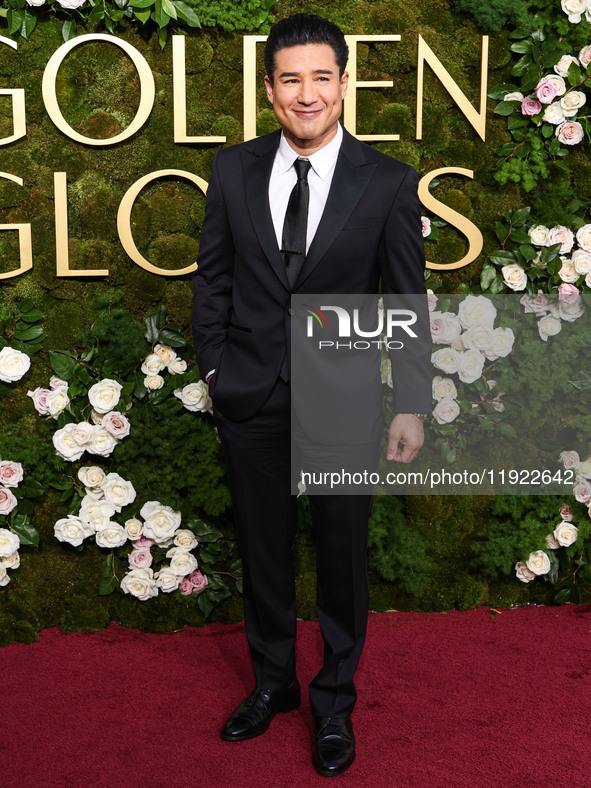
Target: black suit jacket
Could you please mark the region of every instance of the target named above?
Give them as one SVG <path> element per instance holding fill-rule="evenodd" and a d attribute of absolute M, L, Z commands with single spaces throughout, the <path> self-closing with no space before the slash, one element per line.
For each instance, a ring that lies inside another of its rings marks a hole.
<path fill-rule="evenodd" d="M 371 148 L 345 131 L 325 209 L 293 290 L 289 287 L 285 267 L 276 239 L 268 198 L 268 185 L 280 138 L 280 131 L 237 145 L 218 150 L 214 156 L 201 235 L 198 268 L 194 275 L 194 303 L 192 322 L 197 361 L 203 375 L 215 368 L 209 389 L 216 409 L 231 419 L 242 422 L 255 414 L 266 401 L 281 371 L 289 339 L 291 293 L 364 294 L 380 292 L 425 294 L 424 277 L 425 258 L 417 190 L 418 176 L 414 168 Z M 395 389 L 395 409 L 399 412 L 425 412 L 431 410 L 430 369 L 429 354 L 424 352 L 413 359 L 395 359 L 395 380 L 404 382 Z"/>

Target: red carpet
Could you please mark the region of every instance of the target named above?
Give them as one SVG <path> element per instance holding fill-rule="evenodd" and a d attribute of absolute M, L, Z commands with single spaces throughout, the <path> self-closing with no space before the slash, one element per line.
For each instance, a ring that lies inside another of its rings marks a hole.
<path fill-rule="evenodd" d="M 310 759 L 312 722 L 307 697 L 299 711 L 277 717 L 263 737 L 242 743 L 223 743 L 217 734 L 227 715 L 251 688 L 251 674 L 241 625 L 216 625 L 169 634 L 141 633 L 113 625 L 103 633 L 64 634 L 56 629 L 41 631 L 39 644 L 15 644 L 0 650 L 0 668 L 3 688 L 0 711 L 0 784 L 5 788 L 181 788 L 198 786 L 259 788 L 339 785 L 380 787 L 499 786 L 591 786 L 590 674 L 591 606 L 506 610 L 493 616 L 489 609 L 441 614 L 371 614 L 366 648 L 358 675 L 359 699 L 354 718 L 358 747 L 357 761 L 343 777 L 328 779 L 315 774 Z M 302 685 L 310 681 L 320 661 L 321 644 L 316 624 L 299 623 L 298 670 Z"/>

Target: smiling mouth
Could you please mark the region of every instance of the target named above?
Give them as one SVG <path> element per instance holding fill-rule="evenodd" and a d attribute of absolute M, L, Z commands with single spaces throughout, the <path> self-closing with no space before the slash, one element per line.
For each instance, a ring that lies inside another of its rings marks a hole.
<path fill-rule="evenodd" d="M 304 118 L 303 119 L 316 117 L 318 115 L 323 111 L 319 109 L 317 110 L 292 110 L 298 117 Z"/>

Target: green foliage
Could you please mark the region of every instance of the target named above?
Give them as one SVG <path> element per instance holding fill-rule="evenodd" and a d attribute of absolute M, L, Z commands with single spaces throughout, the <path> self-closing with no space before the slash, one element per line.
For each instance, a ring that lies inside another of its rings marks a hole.
<path fill-rule="evenodd" d="M 252 30 L 259 29 L 265 23 L 269 22 L 269 10 L 276 0 L 187 0 L 187 4 L 191 7 L 198 16 L 202 25 L 211 27 L 216 26 L 224 30 Z"/>
<path fill-rule="evenodd" d="M 457 13 L 469 13 L 475 18 L 479 26 L 486 32 L 497 33 L 510 26 L 528 26 L 531 18 L 528 10 L 537 4 L 532 0 L 490 0 L 484 3 L 479 0 L 452 0 L 452 6 Z"/>
<path fill-rule="evenodd" d="M 124 376 L 137 366 L 138 360 L 147 354 L 147 350 L 144 337 L 144 328 L 141 323 L 132 318 L 126 310 L 120 307 L 116 307 L 110 310 L 103 311 L 98 315 L 91 328 L 91 336 L 100 343 L 105 356 L 113 361 L 120 374 Z"/>

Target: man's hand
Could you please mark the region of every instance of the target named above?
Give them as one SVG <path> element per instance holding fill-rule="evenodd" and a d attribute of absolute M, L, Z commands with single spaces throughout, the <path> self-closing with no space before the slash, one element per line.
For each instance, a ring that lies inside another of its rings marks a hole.
<path fill-rule="evenodd" d="M 424 441 L 424 435 L 422 422 L 418 417 L 413 414 L 407 414 L 399 413 L 394 418 L 391 423 L 389 431 L 389 441 L 387 449 L 387 459 L 406 463 L 410 463 L 416 456 Z"/>

